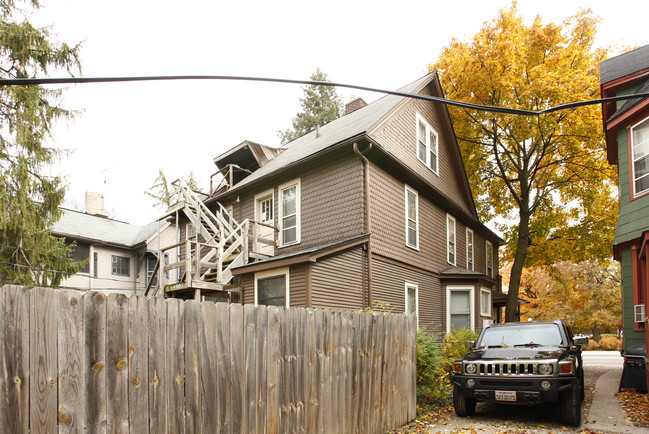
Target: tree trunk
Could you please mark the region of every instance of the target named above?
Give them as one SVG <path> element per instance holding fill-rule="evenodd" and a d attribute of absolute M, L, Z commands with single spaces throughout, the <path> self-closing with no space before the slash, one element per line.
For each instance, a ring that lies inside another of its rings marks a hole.
<path fill-rule="evenodd" d="M 514 261 L 512 265 L 510 277 L 509 288 L 507 297 L 505 321 L 510 322 L 518 321 L 518 297 L 523 268 L 529 244 L 529 226 L 530 214 L 526 203 L 524 202 L 520 210 L 520 218 L 518 230 L 518 237 Z"/>

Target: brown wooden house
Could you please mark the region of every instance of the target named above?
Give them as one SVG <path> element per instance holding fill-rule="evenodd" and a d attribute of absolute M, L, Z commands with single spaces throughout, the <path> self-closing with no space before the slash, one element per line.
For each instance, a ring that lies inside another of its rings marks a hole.
<path fill-rule="evenodd" d="M 446 105 L 428 101 L 389 95 L 367 105 L 354 101 L 356 109 L 277 150 L 247 141 L 213 160 L 225 179 L 204 198 L 180 184 L 177 202 L 163 218 L 170 218 L 178 225 L 178 243 L 163 249 L 179 259 L 164 266 L 167 275 L 177 269 L 178 283 L 171 284 L 160 278 L 167 297 L 194 294 L 220 296 L 247 303 L 310 307 L 356 309 L 372 307 L 416 314 L 419 322 L 434 333 L 469 326 L 476 329 L 497 318 L 496 307 L 504 301 L 499 287 L 498 248 L 502 240 L 479 221 Z M 400 89 L 404 92 L 443 96 L 437 73 L 431 73 Z"/>

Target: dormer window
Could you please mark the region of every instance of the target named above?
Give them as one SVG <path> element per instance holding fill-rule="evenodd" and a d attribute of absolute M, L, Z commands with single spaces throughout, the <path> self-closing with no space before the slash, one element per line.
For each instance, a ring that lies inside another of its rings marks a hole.
<path fill-rule="evenodd" d="M 635 197 L 649 193 L 649 117 L 631 128 L 631 138 L 632 162 L 631 167 L 633 187 L 633 197 Z"/>
<path fill-rule="evenodd" d="M 436 174 L 438 174 L 438 135 L 422 117 L 417 113 L 417 155 L 418 159 L 432 170 Z"/>

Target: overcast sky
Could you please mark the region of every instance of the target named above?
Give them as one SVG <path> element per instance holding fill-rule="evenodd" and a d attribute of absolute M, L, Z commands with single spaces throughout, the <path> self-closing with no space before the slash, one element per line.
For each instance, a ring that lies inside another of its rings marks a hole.
<path fill-rule="evenodd" d="M 464 39 L 478 32 L 483 22 L 493 19 L 500 8 L 510 5 L 509 0 L 453 1 L 311 1 L 127 0 L 56 0 L 46 5 L 33 20 L 36 25 L 51 25 L 59 40 L 74 43 L 82 41 L 82 76 L 89 77 L 149 75 L 233 75 L 305 79 L 318 67 L 333 81 L 394 90 L 422 76 L 453 37 Z M 152 185 L 160 168 L 172 180 L 193 172 L 203 190 L 209 189 L 209 177 L 216 170 L 212 159 L 246 139 L 270 146 L 279 146 L 277 130 L 290 128 L 291 118 L 299 111 L 300 85 L 225 81 L 124 83 L 74 85 L 67 89 L 64 106 L 82 111 L 73 122 L 56 126 L 53 145 L 71 151 L 52 170 L 65 176 L 69 186 L 64 206 L 82 211 L 85 191 L 104 193 L 107 210 L 112 217 L 135 224 L 148 224 L 162 212 L 142 193 Z M 598 45 L 643 45 L 649 43 L 646 19 L 649 14 L 649 1 L 536 1 L 520 0 L 518 9 L 530 23 L 538 13 L 547 21 L 559 22 L 581 8 L 590 8 L 601 18 Z M 339 89 L 345 103 L 357 95 L 370 102 L 382 96 Z"/>

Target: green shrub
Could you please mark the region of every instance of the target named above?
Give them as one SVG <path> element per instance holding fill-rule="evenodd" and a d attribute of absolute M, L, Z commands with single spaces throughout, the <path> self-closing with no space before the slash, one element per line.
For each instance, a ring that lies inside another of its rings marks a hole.
<path fill-rule="evenodd" d="M 604 351 L 621 350 L 622 348 L 622 340 L 617 337 L 613 335 L 608 335 L 601 338 L 599 342 L 599 349 Z"/>
<path fill-rule="evenodd" d="M 455 361 L 464 357 L 470 349 L 464 344 L 468 341 L 477 341 L 479 333 L 468 329 L 463 329 L 461 330 L 455 330 L 451 333 L 444 336 L 442 344 L 442 354 L 443 358 L 442 363 L 442 367 L 446 372 L 450 373 Z"/>
<path fill-rule="evenodd" d="M 419 401 L 423 404 L 431 404 L 438 401 L 444 397 L 447 393 L 443 378 L 443 372 L 440 367 L 442 358 L 440 347 L 435 337 L 422 327 L 417 330 L 417 396 Z"/>

